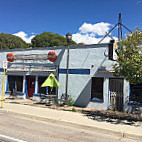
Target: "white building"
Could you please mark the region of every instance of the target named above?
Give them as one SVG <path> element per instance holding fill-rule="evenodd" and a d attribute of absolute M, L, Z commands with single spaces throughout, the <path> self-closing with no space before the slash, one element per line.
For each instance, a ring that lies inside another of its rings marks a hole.
<path fill-rule="evenodd" d="M 74 46 L 70 46 L 69 55 L 69 64 L 68 87 L 68 93 L 74 100 L 76 106 L 93 108 L 106 110 L 112 108 L 112 105 L 116 110 L 125 111 L 131 111 L 133 106 L 136 104 L 138 106 L 142 106 L 142 97 L 139 96 L 142 91 L 142 84 L 139 84 L 139 86 L 130 86 L 128 82 L 122 77 L 121 78 L 117 78 L 113 76 L 113 71 L 112 66 L 115 62 L 109 59 L 109 54 L 111 54 L 111 49 L 113 44 L 82 45 Z M 8 69 L 6 70 L 5 83 L 5 97 L 9 95 L 14 88 L 18 96 L 18 97 L 25 98 L 31 97 L 35 100 L 40 100 L 40 97 L 47 93 L 51 93 L 55 94 L 60 98 L 62 94 L 65 94 L 66 78 L 67 52 L 67 47 L 47 47 L 43 48 L 18 49 L 8 50 L 1 50 L 0 53 L 1 60 L 0 71 L 0 88 L 0 94 L 2 94 L 2 87 L 3 73 L 2 62 L 7 60 L 6 57 L 9 52 L 13 53 L 16 59 L 12 62 L 8 62 Z M 61 86 L 59 89 L 55 88 L 51 91 L 50 87 L 45 88 L 41 88 L 41 85 L 49 75 L 51 72 L 55 75 Z M 52 62 L 47 59 L 47 55 L 50 51 L 55 51 L 57 55 L 57 60 L 54 62 Z M 41 59 L 42 56 L 45 59 Z"/>

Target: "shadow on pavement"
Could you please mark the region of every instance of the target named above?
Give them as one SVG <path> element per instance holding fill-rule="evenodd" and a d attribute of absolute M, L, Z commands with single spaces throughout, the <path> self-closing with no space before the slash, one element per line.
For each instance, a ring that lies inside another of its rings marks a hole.
<path fill-rule="evenodd" d="M 142 127 L 142 117 L 139 115 L 129 114 L 121 112 L 105 111 L 83 111 L 83 114 L 89 118 L 90 119 L 95 120 L 101 122 L 105 122 L 113 124 L 116 124 L 129 125 L 137 127 Z"/>

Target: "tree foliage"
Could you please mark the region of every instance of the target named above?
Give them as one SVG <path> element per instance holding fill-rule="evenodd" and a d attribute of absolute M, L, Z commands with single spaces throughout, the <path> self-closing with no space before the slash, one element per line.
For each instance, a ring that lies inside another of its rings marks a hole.
<path fill-rule="evenodd" d="M 0 50 L 8 49 L 23 48 L 27 48 L 30 46 L 25 42 L 21 39 L 21 38 L 14 35 L 2 33 L 0 35 Z"/>
<path fill-rule="evenodd" d="M 32 47 L 47 47 L 62 46 L 66 46 L 67 44 L 66 38 L 65 37 L 58 34 L 56 34 L 49 32 L 44 32 L 40 34 L 35 36 L 32 40 L 31 43 L 32 41 Z M 77 44 L 73 41 L 71 41 L 72 46 L 73 44 L 75 45 Z"/>
<path fill-rule="evenodd" d="M 138 28 L 136 28 L 133 33 L 129 34 L 127 34 L 127 38 L 122 40 L 119 45 L 116 51 L 118 57 L 116 61 L 117 62 L 114 66 L 115 75 L 118 76 L 124 76 L 128 82 L 136 84 L 137 83 L 142 83 L 142 31 Z"/>

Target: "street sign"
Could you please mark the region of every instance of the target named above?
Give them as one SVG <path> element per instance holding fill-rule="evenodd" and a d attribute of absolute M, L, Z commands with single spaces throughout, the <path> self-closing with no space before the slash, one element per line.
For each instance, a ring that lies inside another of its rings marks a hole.
<path fill-rule="evenodd" d="M 7 69 L 8 65 L 8 61 L 3 61 L 3 69 Z"/>
<path fill-rule="evenodd" d="M 1 98 L 1 108 L 3 108 L 4 95 L 4 89 L 5 77 L 5 69 L 7 69 L 8 63 L 8 61 L 3 61 L 3 67 L 4 71 L 3 76 L 3 86 Z"/>

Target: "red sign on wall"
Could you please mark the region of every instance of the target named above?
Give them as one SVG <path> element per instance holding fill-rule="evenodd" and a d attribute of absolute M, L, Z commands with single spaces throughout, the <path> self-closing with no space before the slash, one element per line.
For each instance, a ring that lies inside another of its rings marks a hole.
<path fill-rule="evenodd" d="M 55 51 L 49 51 L 48 55 L 48 59 L 52 62 L 55 62 L 57 59 L 57 55 Z"/>
<path fill-rule="evenodd" d="M 15 58 L 13 53 L 9 52 L 6 56 L 6 57 L 9 62 L 13 62 Z"/>

